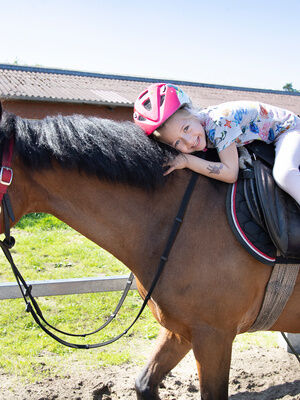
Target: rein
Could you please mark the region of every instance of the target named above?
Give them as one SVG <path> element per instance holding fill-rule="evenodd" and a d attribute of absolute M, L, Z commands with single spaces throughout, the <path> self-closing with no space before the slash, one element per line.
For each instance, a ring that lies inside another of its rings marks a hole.
<path fill-rule="evenodd" d="M 3 211 L 3 217 L 5 228 L 5 239 L 0 241 L 0 245 L 5 256 L 10 264 L 26 305 L 26 312 L 30 312 L 33 318 L 43 331 L 60 343 L 71 348 L 86 349 L 101 347 L 112 343 L 124 336 L 132 327 L 141 315 L 149 300 L 161 275 L 182 223 L 185 212 L 197 180 L 198 174 L 193 172 L 185 192 L 166 245 L 158 265 L 157 271 L 142 305 L 136 317 L 127 329 L 123 332 L 115 337 L 103 342 L 92 344 L 78 344 L 65 341 L 49 330 L 46 326 L 62 334 L 75 337 L 85 337 L 96 333 L 104 328 L 114 319 L 122 305 L 133 281 L 133 274 L 131 273 L 121 298 L 116 308 L 107 321 L 99 328 L 92 332 L 84 334 L 73 334 L 62 331 L 54 327 L 46 321 L 38 304 L 31 293 L 33 287 L 27 284 L 14 262 L 10 250 L 15 245 L 15 240 L 10 234 L 10 227 L 9 218 L 14 222 L 14 217 L 8 194 L 5 192 L 12 181 L 13 173 L 10 167 L 13 149 L 13 139 L 10 139 L 9 144 L 5 143 L 2 158 L 2 167 L 0 171 L 0 203 L 2 199 Z"/>

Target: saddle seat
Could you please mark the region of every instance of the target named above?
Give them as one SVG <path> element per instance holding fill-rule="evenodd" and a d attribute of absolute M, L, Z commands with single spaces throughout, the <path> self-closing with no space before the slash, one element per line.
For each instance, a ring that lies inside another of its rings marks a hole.
<path fill-rule="evenodd" d="M 300 263 L 300 209 L 297 203 L 287 193 L 280 189 L 273 179 L 272 168 L 274 158 L 274 154 L 270 154 L 270 146 L 260 142 L 254 142 L 246 148 L 255 156 L 251 167 L 249 166 L 241 171 L 238 181 L 229 187 L 228 192 L 226 206 L 229 223 L 235 235 L 239 241 L 247 250 L 251 254 L 265 264 L 273 265 L 279 261 L 293 264 Z"/>

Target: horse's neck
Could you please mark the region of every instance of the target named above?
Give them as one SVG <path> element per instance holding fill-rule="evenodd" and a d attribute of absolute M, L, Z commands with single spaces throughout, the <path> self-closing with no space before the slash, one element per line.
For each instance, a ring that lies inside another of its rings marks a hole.
<path fill-rule="evenodd" d="M 28 212 L 43 212 L 50 213 L 62 220 L 85 236 L 110 252 L 132 269 L 136 274 L 142 264 L 149 265 L 153 262 L 152 257 L 156 260 L 164 245 L 173 219 L 175 215 L 183 193 L 186 183 L 178 182 L 176 178 L 170 186 L 170 191 L 166 188 L 149 193 L 143 190 L 119 184 L 104 182 L 95 177 L 81 174 L 74 170 L 63 169 L 57 166 L 52 169 L 43 170 L 39 172 L 30 172 L 23 166 L 19 166 L 16 171 L 14 184 L 11 189 L 13 206 L 16 210 L 17 218 Z"/>

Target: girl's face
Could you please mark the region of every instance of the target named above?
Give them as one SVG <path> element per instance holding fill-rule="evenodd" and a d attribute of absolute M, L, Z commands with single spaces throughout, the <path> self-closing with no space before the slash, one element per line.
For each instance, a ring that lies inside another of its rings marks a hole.
<path fill-rule="evenodd" d="M 190 153 L 203 150 L 206 148 L 206 137 L 204 129 L 199 119 L 195 116 L 185 110 L 179 110 L 166 121 L 162 128 L 158 129 L 159 135 L 158 139 L 174 148 L 183 153 Z"/>

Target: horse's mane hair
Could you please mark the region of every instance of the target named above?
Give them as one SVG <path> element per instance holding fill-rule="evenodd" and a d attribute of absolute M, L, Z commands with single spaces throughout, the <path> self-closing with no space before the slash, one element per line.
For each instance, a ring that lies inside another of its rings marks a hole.
<path fill-rule="evenodd" d="M 163 164 L 166 158 L 173 154 L 172 150 L 147 137 L 139 127 L 130 122 L 116 122 L 111 120 L 92 117 L 87 117 L 80 115 L 47 117 L 41 120 L 32 120 L 19 117 L 4 111 L 0 123 L 0 140 L 13 134 L 15 138 L 15 149 L 25 165 L 35 170 L 47 168 L 51 168 L 54 159 L 64 168 L 76 168 L 89 174 L 96 174 L 100 179 L 127 184 L 147 189 L 152 189 L 163 184 L 166 179 L 163 175 Z"/>

